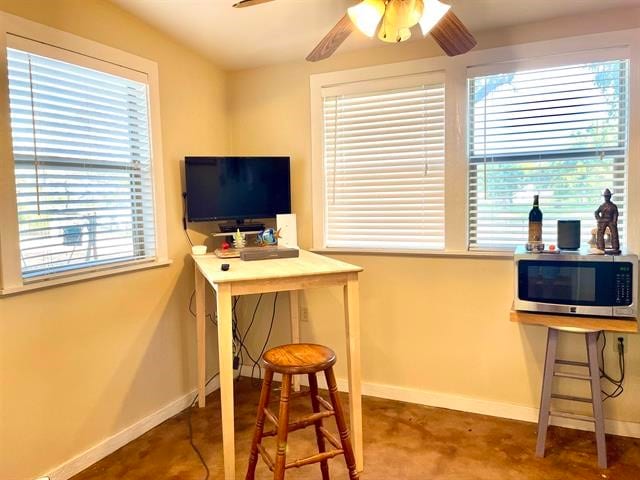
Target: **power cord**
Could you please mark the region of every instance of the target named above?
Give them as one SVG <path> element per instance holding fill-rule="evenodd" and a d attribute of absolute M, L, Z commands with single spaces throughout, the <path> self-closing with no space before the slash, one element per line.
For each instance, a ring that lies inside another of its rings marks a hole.
<path fill-rule="evenodd" d="M 261 351 L 256 360 L 253 360 L 253 364 L 251 372 L 252 383 L 254 376 L 254 372 L 257 366 L 259 375 L 258 378 L 258 385 L 260 384 L 260 380 L 262 377 L 262 370 L 259 362 L 263 355 L 269 342 L 270 338 L 273 328 L 276 311 L 276 304 L 279 292 L 275 292 L 272 308 L 272 314 L 269 329 L 262 348 Z"/>
<path fill-rule="evenodd" d="M 186 201 L 187 195 L 184 191 L 182 195 L 183 199 L 183 215 L 182 220 L 183 226 L 183 230 L 190 245 L 191 246 L 193 247 L 194 245 L 189 235 L 187 225 L 187 199 Z"/>
<path fill-rule="evenodd" d="M 193 301 L 195 294 L 195 290 L 193 290 L 191 295 L 190 298 L 188 307 L 190 314 L 195 318 L 197 314 L 193 311 L 192 307 Z M 212 321 L 212 322 L 217 328 L 217 319 L 214 319 L 212 315 L 210 314 L 206 314 L 206 318 L 207 318 Z"/>
<path fill-rule="evenodd" d="M 239 338 L 239 352 L 243 359 L 240 361 L 240 365 L 243 365 L 244 357 L 245 353 L 254 366 L 252 369 L 251 379 L 252 377 L 252 385 L 255 386 L 253 374 L 255 370 L 255 365 L 257 364 L 260 370 L 259 362 L 261 356 L 256 359 L 252 356 L 247 347 L 245 341 L 254 324 L 259 307 L 263 298 L 263 294 L 260 294 L 257 301 L 254 307 L 250 322 L 245 332 Z M 261 374 L 258 380 L 260 380 Z"/>
<path fill-rule="evenodd" d="M 272 314 L 269 328 L 263 345 L 260 353 L 256 360 L 252 357 L 245 343 L 246 337 L 254 324 L 258 309 L 264 294 L 260 294 L 254 308 L 251 321 L 245 332 L 241 335 L 238 325 L 237 308 L 239 297 L 236 297 L 232 305 L 232 318 L 234 349 L 234 368 L 235 366 L 236 358 L 239 358 L 239 367 L 243 364 L 242 360 L 243 351 L 253 363 L 251 373 L 252 385 L 254 380 L 254 373 L 256 368 L 258 368 L 258 386 L 262 375 L 262 370 L 260 364 L 260 360 L 266 349 L 272 333 L 275 319 L 278 291 L 274 296 L 272 307 Z M 210 470 L 203 455 L 195 443 L 193 436 L 192 411 L 198 400 L 198 395 L 197 393 L 189 407 L 188 418 L 188 428 L 190 445 L 201 463 L 205 472 L 204 480 L 210 479 Z M 195 290 L 191 293 L 188 309 L 191 315 L 195 317 L 195 313 L 192 308 L 193 299 L 195 295 Z M 205 384 L 205 388 L 216 378 L 219 376 L 219 372 L 208 379 Z M 205 316 L 217 327 L 217 321 L 210 313 Z M 237 380 L 240 376 L 240 367 L 239 369 Z"/>
<path fill-rule="evenodd" d="M 601 393 L 604 395 L 603 400 L 604 402 L 610 398 L 618 398 L 624 391 L 623 383 L 625 378 L 625 358 L 624 343 L 622 337 L 618 337 L 618 345 L 617 349 L 618 355 L 618 366 L 620 374 L 620 378 L 618 379 L 612 377 L 606 373 L 605 356 L 604 354 L 607 343 L 606 333 L 600 332 L 598 336 L 602 336 L 603 338 L 602 346 L 600 352 L 601 361 L 600 362 L 600 377 L 605 379 L 614 386 L 614 390 L 610 393 L 603 389 Z"/>
<path fill-rule="evenodd" d="M 189 440 L 191 447 L 198 457 L 205 471 L 204 480 L 208 480 L 210 476 L 210 471 L 204 457 L 199 449 L 195 444 L 193 437 L 192 414 L 193 408 L 196 404 L 198 400 L 198 395 L 197 393 L 189 407 L 188 416 L 188 424 Z M 205 384 L 205 389 L 209 384 L 209 383 L 219 376 L 219 372 L 210 377 Z"/>
<path fill-rule="evenodd" d="M 235 297 L 232 307 L 232 316 L 233 320 L 232 324 L 233 342 L 234 370 L 238 370 L 238 374 L 235 380 L 239 379 L 241 372 L 241 367 L 243 363 L 244 354 L 246 354 L 252 362 L 256 361 L 247 349 L 245 342 L 246 338 L 255 320 L 256 313 L 262 296 L 261 294 L 255 308 L 252 316 L 252 320 L 246 331 L 242 336 L 238 325 L 237 308 L 239 301 L 239 297 Z M 196 314 L 193 310 L 193 299 L 195 295 L 195 289 L 191 294 L 188 308 L 191 315 L 195 318 Z M 217 328 L 217 319 L 210 314 L 206 314 L 206 318 L 209 319 Z"/>

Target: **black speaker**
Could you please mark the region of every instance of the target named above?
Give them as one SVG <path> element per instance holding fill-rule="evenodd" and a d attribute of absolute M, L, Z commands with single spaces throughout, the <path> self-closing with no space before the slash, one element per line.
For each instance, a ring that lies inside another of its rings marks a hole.
<path fill-rule="evenodd" d="M 562 250 L 578 250 L 580 247 L 580 240 L 581 224 L 580 220 L 558 220 L 557 229 L 558 234 L 557 243 L 558 248 Z"/>

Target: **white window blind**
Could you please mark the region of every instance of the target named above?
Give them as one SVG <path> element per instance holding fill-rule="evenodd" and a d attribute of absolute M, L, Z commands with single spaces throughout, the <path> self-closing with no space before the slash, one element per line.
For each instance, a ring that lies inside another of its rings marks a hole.
<path fill-rule="evenodd" d="M 25 279 L 74 270 L 148 259 L 155 257 L 154 224 L 147 91 L 147 85 L 111 74 L 14 49 L 8 49 L 11 124 L 13 139 L 22 274 Z"/>
<path fill-rule="evenodd" d="M 595 227 L 594 211 L 603 200 L 600 193 L 607 187 L 614 192 L 613 200 L 620 209 L 621 235 L 624 235 L 626 203 L 628 60 L 616 60 L 469 78 L 469 229 L 470 247 L 512 247 L 526 242 L 528 214 L 534 194 L 540 194 L 540 207 L 544 214 L 543 239 L 546 243 L 556 243 L 557 219 L 580 219 L 582 223 L 582 241 L 589 241 L 591 229 Z"/>
<path fill-rule="evenodd" d="M 439 83 L 413 87 L 365 93 L 329 96 L 323 98 L 323 145 L 325 189 L 325 243 L 327 247 L 394 249 L 444 249 L 444 85 Z"/>

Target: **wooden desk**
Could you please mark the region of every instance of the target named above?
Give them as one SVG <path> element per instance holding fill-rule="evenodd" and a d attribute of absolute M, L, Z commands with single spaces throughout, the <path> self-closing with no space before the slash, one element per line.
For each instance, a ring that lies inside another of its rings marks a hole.
<path fill-rule="evenodd" d="M 198 391 L 199 407 L 205 406 L 205 354 L 205 329 L 206 325 L 205 302 L 205 289 L 207 281 L 216 291 L 223 445 L 225 480 L 235 480 L 235 465 L 232 330 L 232 296 L 284 291 L 289 291 L 291 318 L 292 343 L 299 343 L 299 307 L 298 294 L 300 290 L 319 287 L 342 286 L 344 294 L 344 306 L 346 326 L 347 359 L 350 400 L 350 420 L 357 471 L 363 470 L 363 451 L 360 364 L 360 334 L 358 274 L 363 268 L 333 259 L 301 250 L 299 258 L 252 261 L 243 261 L 239 259 L 219 259 L 215 255 L 193 256 L 195 263 L 195 286 L 197 334 Z M 221 266 L 224 262 L 230 265 L 229 271 L 222 271 Z"/>

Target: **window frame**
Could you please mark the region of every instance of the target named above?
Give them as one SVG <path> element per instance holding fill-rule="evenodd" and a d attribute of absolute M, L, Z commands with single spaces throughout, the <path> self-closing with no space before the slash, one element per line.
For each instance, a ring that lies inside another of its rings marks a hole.
<path fill-rule="evenodd" d="M 550 40 L 475 51 L 455 57 L 435 57 L 392 64 L 310 75 L 312 192 L 313 250 L 327 252 L 354 252 L 380 254 L 400 254 L 437 256 L 511 258 L 514 251 L 496 248 L 469 248 L 469 173 L 467 145 L 468 118 L 467 113 L 468 78 L 472 76 L 571 64 L 610 60 L 622 51 L 629 60 L 629 130 L 627 170 L 627 212 L 626 247 L 633 251 L 640 251 L 640 211 L 636 205 L 640 205 L 640 184 L 628 180 L 640 177 L 640 47 L 636 40 L 640 34 L 639 28 Z M 324 191 L 322 128 L 322 88 L 355 82 L 397 77 L 443 70 L 445 77 L 445 250 L 393 250 L 327 248 L 324 244 Z"/>
<path fill-rule="evenodd" d="M 171 263 L 168 257 L 160 113 L 158 65 L 153 61 L 68 33 L 12 15 L 0 12 L 0 124 L 0 158 L 5 160 L 0 162 L 0 202 L 3 218 L 0 222 L 0 296 L 110 275 L 167 265 Z M 148 86 L 150 147 L 153 193 L 155 241 L 155 256 L 147 259 L 92 266 L 23 280 L 20 262 L 20 250 L 18 230 L 17 204 L 10 115 L 7 55 L 7 47 L 20 49 L 48 57 L 143 82 Z"/>

